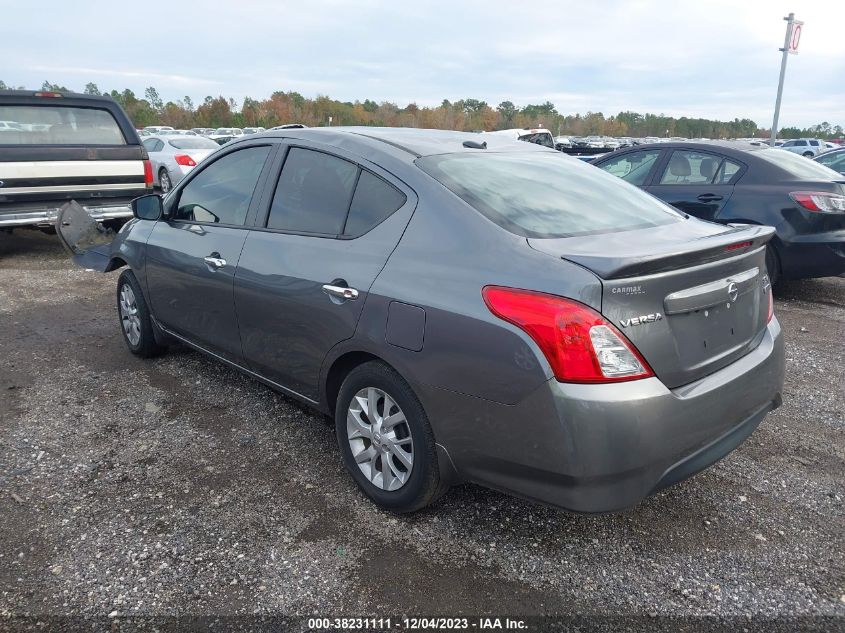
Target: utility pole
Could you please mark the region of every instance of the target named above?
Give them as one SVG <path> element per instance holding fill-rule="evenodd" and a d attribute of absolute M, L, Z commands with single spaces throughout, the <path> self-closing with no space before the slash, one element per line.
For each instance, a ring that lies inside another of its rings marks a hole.
<path fill-rule="evenodd" d="M 803 22 L 795 20 L 794 13 L 790 13 L 788 16 L 783 18 L 787 24 L 783 48 L 779 49 L 782 53 L 782 58 L 779 81 L 771 133 L 771 146 L 774 148 L 778 130 L 778 122 L 788 55 L 797 53 Z"/>

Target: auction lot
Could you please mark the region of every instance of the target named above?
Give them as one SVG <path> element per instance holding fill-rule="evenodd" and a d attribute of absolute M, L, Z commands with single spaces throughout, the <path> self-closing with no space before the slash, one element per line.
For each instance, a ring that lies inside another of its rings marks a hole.
<path fill-rule="evenodd" d="M 52 236 L 24 230 L 0 238 L 0 616 L 58 615 L 199 615 L 273 613 L 331 616 L 598 614 L 800 616 L 845 615 L 845 426 L 845 278 L 788 283 L 776 297 L 776 313 L 786 334 L 787 372 L 783 407 L 769 416 L 747 442 L 716 466 L 622 514 L 580 517 L 469 485 L 454 489 L 438 505 L 410 517 L 381 512 L 365 499 L 342 468 L 332 427 L 323 418 L 250 379 L 182 347 L 150 362 L 129 355 L 119 332 L 114 297 L 117 272 L 103 275 L 76 268 Z"/>

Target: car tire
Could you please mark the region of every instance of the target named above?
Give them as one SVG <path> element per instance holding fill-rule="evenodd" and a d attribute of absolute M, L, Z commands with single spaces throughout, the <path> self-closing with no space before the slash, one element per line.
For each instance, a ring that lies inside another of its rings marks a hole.
<path fill-rule="evenodd" d="M 433 433 L 422 405 L 409 385 L 398 373 L 382 362 L 372 361 L 356 367 L 345 378 L 340 389 L 335 410 L 336 435 L 345 467 L 364 493 L 381 508 L 400 513 L 409 513 L 420 509 L 436 501 L 448 488 L 448 483 L 441 478 Z M 377 411 L 374 416 L 368 416 L 372 403 Z M 393 418 L 391 427 L 381 425 Z M 406 466 L 410 455 L 411 467 Z"/>
<path fill-rule="evenodd" d="M 159 172 L 159 184 L 161 189 L 163 193 L 167 193 L 171 190 L 173 186 L 172 181 L 166 168 L 161 168 Z"/>
<path fill-rule="evenodd" d="M 124 340 L 131 353 L 144 358 L 153 357 L 163 352 L 165 348 L 156 341 L 150 313 L 139 283 L 131 270 L 125 270 L 120 275 L 117 285 L 117 305 L 121 331 Z"/>
<path fill-rule="evenodd" d="M 770 243 L 766 246 L 765 260 L 770 283 L 773 288 L 779 284 L 781 278 L 780 261 L 775 246 Z"/>
<path fill-rule="evenodd" d="M 812 158 L 814 157 L 814 153 L 809 151 L 808 151 L 801 154 L 805 157 Z"/>

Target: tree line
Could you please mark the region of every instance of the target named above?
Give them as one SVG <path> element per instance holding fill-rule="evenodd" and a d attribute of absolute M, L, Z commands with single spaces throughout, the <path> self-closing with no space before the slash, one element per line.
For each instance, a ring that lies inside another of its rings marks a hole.
<path fill-rule="evenodd" d="M 769 131 L 748 118 L 723 121 L 626 111 L 607 116 L 600 112 L 581 114 L 562 114 L 551 101 L 519 107 L 510 101 L 503 101 L 494 107 L 482 100 L 467 98 L 452 102 L 445 99 L 436 107 L 421 107 L 412 102 L 404 107 L 386 101 L 337 101 L 321 94 L 312 99 L 293 91 L 275 91 L 269 98 L 261 100 L 246 97 L 240 105 L 232 98 L 208 96 L 196 105 L 188 95 L 178 100 L 165 102 L 154 87 L 148 87 L 141 98 L 131 90 L 101 92 L 96 83 L 88 83 L 83 90 L 86 94 L 111 96 L 123 107 L 137 128 L 157 124 L 183 129 L 198 127 L 270 127 L 287 123 L 300 123 L 310 126 L 339 125 L 396 126 L 474 131 L 532 127 L 546 127 L 556 134 L 579 136 L 596 135 L 606 136 L 712 138 L 768 137 Z M 824 138 L 842 138 L 845 134 L 842 126 L 824 122 L 807 128 L 787 127 L 780 130 L 779 138 L 817 137 Z M 40 88 L 46 91 L 69 91 L 65 86 L 45 81 Z M 13 88 L 0 81 L 0 89 Z"/>

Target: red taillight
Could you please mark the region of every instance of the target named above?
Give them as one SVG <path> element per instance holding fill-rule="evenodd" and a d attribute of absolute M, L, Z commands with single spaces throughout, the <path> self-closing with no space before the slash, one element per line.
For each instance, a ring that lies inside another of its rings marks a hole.
<path fill-rule="evenodd" d="M 56 98 L 60 98 L 63 96 L 61 93 L 55 92 L 37 92 L 33 95 L 36 97 Z"/>
<path fill-rule="evenodd" d="M 845 213 L 845 196 L 827 192 L 818 192 L 805 191 L 801 192 L 793 192 L 789 194 L 792 199 L 806 209 L 818 213 L 827 213 L 840 214 Z"/>
<path fill-rule="evenodd" d="M 145 188 L 152 188 L 153 184 L 153 175 L 151 161 L 147 159 L 143 161 L 144 170 L 144 174 Z"/>
<path fill-rule="evenodd" d="M 184 166 L 192 167 L 198 164 L 188 155 L 180 155 L 176 154 L 174 158 L 177 164 Z"/>
<path fill-rule="evenodd" d="M 729 245 L 725 247 L 725 251 L 731 251 L 743 249 L 751 246 L 754 243 L 751 241 L 745 241 Z"/>
<path fill-rule="evenodd" d="M 528 334 L 540 348 L 551 366 L 557 380 L 564 382 L 587 383 L 619 382 L 649 377 L 654 375 L 646 361 L 618 330 L 597 312 L 579 302 L 539 292 L 487 285 L 482 292 L 484 302 L 494 315 L 517 326 Z"/>
<path fill-rule="evenodd" d="M 767 289 L 768 299 L 767 323 L 773 319 L 774 309 L 773 293 L 771 285 L 768 285 Z"/>

